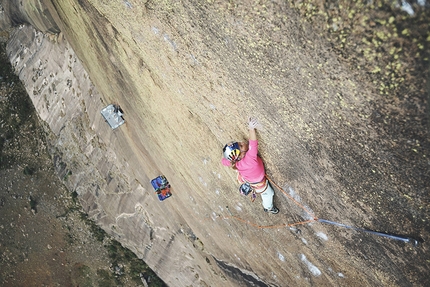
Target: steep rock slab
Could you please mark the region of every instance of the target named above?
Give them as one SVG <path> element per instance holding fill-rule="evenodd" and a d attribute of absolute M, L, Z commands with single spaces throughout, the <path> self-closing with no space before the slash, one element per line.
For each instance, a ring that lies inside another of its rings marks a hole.
<path fill-rule="evenodd" d="M 370 155 L 383 157 L 387 152 L 378 139 L 386 135 L 371 126 L 369 101 L 375 97 L 360 83 L 327 50 L 324 42 L 306 40 L 312 33 L 283 2 L 255 8 L 247 3 L 234 5 L 220 2 L 213 5 L 199 1 L 126 2 L 84 1 L 46 1 L 46 6 L 78 56 L 95 86 L 78 92 L 74 78 L 63 84 L 65 107 L 58 96 L 47 96 L 48 100 L 38 105 L 56 136 L 52 140 L 59 151 L 56 162 L 60 173 L 67 174 L 67 169 L 73 169 L 69 187 L 79 193 L 85 210 L 106 229 L 142 257 L 168 284 L 184 286 L 192 284 L 240 285 L 243 281 L 266 285 L 346 284 L 378 285 L 388 281 L 394 274 L 399 282 L 406 282 L 401 271 L 407 264 L 381 266 L 376 262 L 396 262 L 395 253 L 400 247 L 390 242 L 385 250 L 370 248 L 374 264 L 369 266 L 366 258 L 352 252 L 348 242 L 354 238 L 346 231 L 338 237 L 325 235 L 335 230 L 315 224 L 288 231 L 284 225 L 307 217 L 279 192 L 276 199 L 283 213 L 275 218 L 262 213 L 260 206 L 244 200 L 237 194 L 233 171 L 222 168 L 219 163 L 220 149 L 226 141 L 247 135 L 244 120 L 250 113 L 258 115 L 265 128 L 260 133 L 262 153 L 271 176 L 290 194 L 319 214 L 345 221 L 370 223 L 377 213 L 353 198 L 354 193 L 366 196 L 366 188 L 377 183 L 389 188 L 394 184 L 376 175 L 368 175 L 369 165 L 363 164 Z M 113 133 L 101 119 L 99 110 L 110 102 L 118 102 L 126 113 L 127 124 Z M 149 180 L 162 172 L 174 186 L 174 197 L 160 204 L 151 192 Z M 33 66 L 24 64 L 18 53 L 10 56 L 20 70 L 29 73 L 36 67 L 36 77 L 47 58 Z M 44 80 L 35 86 L 27 77 L 28 91 L 44 92 Z M 59 65 L 74 65 L 75 58 L 67 53 Z M 36 33 L 35 45 L 46 44 L 45 37 Z M 366 246 L 379 246 L 381 241 L 368 237 Z M 174 253 L 171 247 L 180 245 L 187 251 Z M 247 223 L 279 227 L 261 229 Z M 61 112 L 70 110 L 68 121 L 63 119 Z M 11 51 L 19 50 L 19 44 L 11 44 Z M 218 276 L 220 267 L 229 277 Z M 75 77 L 87 74 L 79 70 Z M 245 220 L 236 220 L 229 212 Z M 51 116 L 49 107 L 58 114 Z"/>
<path fill-rule="evenodd" d="M 224 281 L 215 274 L 217 268 L 206 263 L 207 254 L 202 253 L 202 245 L 194 245 L 198 239 L 183 220 L 159 203 L 153 191 L 148 184 L 149 178 L 144 178 L 145 189 L 135 178 L 128 178 L 127 173 L 132 173 L 126 159 L 118 160 L 117 156 L 123 156 L 113 149 L 111 144 L 116 142 L 122 148 L 127 145 L 121 143 L 121 132 L 111 130 L 100 115 L 100 110 L 104 105 L 97 90 L 92 84 L 87 74 L 68 43 L 61 36 L 47 36 L 29 26 L 24 26 L 14 32 L 8 45 L 10 55 L 16 70 L 27 88 L 40 117 L 46 124 L 51 135 L 50 142 L 56 168 L 61 178 L 66 179 L 66 184 L 70 190 L 77 192 L 85 212 L 125 246 L 132 250 L 162 276 L 169 284 L 183 286 L 205 284 L 204 280 Z M 95 130 L 103 129 L 105 137 L 97 135 Z M 197 266 L 202 263 L 203 269 Z"/>

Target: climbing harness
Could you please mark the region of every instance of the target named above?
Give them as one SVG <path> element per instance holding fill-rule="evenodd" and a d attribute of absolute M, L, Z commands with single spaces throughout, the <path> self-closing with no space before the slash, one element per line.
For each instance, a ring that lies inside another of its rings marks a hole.
<path fill-rule="evenodd" d="M 314 222 L 319 222 L 324 223 L 355 230 L 372 234 L 379 236 L 396 240 L 402 241 L 406 243 L 410 243 L 416 246 L 423 240 L 418 240 L 414 238 L 403 236 L 374 231 L 366 229 L 350 226 L 340 223 L 323 219 L 318 218 L 307 208 L 284 190 L 274 182 L 266 175 L 265 179 L 267 178 L 268 181 L 279 190 L 281 191 L 291 200 L 299 207 L 307 213 L 311 219 L 303 221 L 286 224 L 278 225 L 272 225 L 262 226 L 243 219 L 239 217 L 233 215 L 228 208 L 228 206 L 226 207 L 231 216 L 223 218 L 226 219 L 232 218 L 259 229 L 278 228 L 288 227 L 292 227 L 309 223 Z"/>

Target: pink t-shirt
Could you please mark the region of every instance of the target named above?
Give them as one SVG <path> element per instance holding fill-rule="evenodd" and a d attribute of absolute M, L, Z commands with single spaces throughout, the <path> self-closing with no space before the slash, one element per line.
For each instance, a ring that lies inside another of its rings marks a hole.
<path fill-rule="evenodd" d="M 265 175 L 265 171 L 264 166 L 262 159 L 258 155 L 258 140 L 249 140 L 249 149 L 246 153 L 245 157 L 236 163 L 236 167 L 241 176 L 246 180 L 251 183 L 257 183 L 262 181 Z M 231 166 L 230 161 L 222 157 L 222 164 L 225 166 Z"/>

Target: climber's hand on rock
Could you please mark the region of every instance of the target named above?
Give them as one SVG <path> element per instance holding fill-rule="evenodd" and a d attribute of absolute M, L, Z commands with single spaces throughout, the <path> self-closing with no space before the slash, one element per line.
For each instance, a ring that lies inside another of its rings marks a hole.
<path fill-rule="evenodd" d="M 258 125 L 258 120 L 256 118 L 250 117 L 248 121 L 248 128 L 251 129 L 256 129 Z"/>

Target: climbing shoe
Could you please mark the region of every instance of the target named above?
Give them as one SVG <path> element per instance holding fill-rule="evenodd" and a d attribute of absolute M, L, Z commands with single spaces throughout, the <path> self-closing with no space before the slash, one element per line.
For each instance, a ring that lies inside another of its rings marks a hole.
<path fill-rule="evenodd" d="M 273 214 L 276 214 L 280 211 L 279 210 L 276 206 L 274 206 L 270 209 L 265 209 L 264 207 L 264 211 L 267 212 L 269 212 Z"/>

